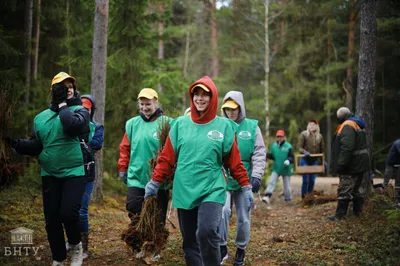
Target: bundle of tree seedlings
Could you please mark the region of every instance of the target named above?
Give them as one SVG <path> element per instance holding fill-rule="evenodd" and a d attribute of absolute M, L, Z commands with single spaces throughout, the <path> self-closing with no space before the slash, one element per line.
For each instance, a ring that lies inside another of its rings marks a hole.
<path fill-rule="evenodd" d="M 122 234 L 122 238 L 126 243 L 135 252 L 142 252 L 145 258 L 150 256 L 153 254 L 159 254 L 165 247 L 169 233 L 165 226 L 157 200 L 156 196 L 149 196 L 143 203 L 141 214 L 131 218 L 131 222 L 128 228 Z M 158 155 L 159 157 L 165 144 L 169 133 L 170 127 L 169 121 L 163 121 L 160 125 L 157 132 L 159 141 L 159 147 L 154 156 L 149 162 L 151 174 L 153 172 L 157 164 Z M 164 184 L 172 184 L 172 177 L 168 177 Z"/>
<path fill-rule="evenodd" d="M 148 257 L 154 254 L 159 254 L 165 247 L 169 234 L 168 230 L 166 228 L 155 196 L 150 196 L 144 201 L 142 211 L 140 216 L 137 216 L 132 219 L 132 223 L 129 225 L 128 229 L 123 232 L 122 238 L 126 243 L 135 252 L 144 252 L 144 257 Z"/>
<path fill-rule="evenodd" d="M 313 192 L 306 194 L 301 203 L 302 203 L 303 206 L 308 206 L 313 205 L 324 204 L 330 202 L 336 201 L 337 200 L 337 196 L 333 194 L 328 195 L 324 195 L 324 191 L 313 191 Z"/>
<path fill-rule="evenodd" d="M 13 120 L 13 112 L 15 108 L 17 102 L 16 100 L 12 101 L 7 89 L 1 89 L 0 96 L 0 189 L 5 187 L 11 184 L 17 180 L 18 175 L 22 174 L 23 170 L 23 165 L 17 162 L 14 156 L 13 150 L 7 143 L 5 138 L 10 136 L 11 124 Z"/>
<path fill-rule="evenodd" d="M 170 129 L 170 123 L 168 120 L 164 120 L 163 122 L 159 124 L 159 127 L 157 132 L 159 141 L 159 147 L 154 156 L 150 161 L 150 169 L 151 173 L 153 172 L 157 164 L 157 162 L 158 158 L 162 151 L 165 145 Z M 173 173 L 172 175 L 166 178 L 165 184 L 172 185 L 173 179 Z"/>

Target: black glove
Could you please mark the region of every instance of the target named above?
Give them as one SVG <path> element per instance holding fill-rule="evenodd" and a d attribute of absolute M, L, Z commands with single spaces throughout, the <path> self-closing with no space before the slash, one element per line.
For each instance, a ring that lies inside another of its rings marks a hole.
<path fill-rule="evenodd" d="M 9 137 L 3 137 L 3 139 L 11 148 L 15 149 L 16 145 L 17 147 L 18 142 L 16 140 Z"/>
<path fill-rule="evenodd" d="M 52 91 L 52 104 L 58 105 L 59 104 L 66 101 L 68 96 L 68 89 L 64 84 L 60 83 L 55 86 Z"/>

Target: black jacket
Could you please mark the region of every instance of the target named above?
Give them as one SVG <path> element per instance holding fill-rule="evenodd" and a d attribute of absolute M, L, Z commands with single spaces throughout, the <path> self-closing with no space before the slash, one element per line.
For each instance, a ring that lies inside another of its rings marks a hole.
<path fill-rule="evenodd" d="M 67 107 L 82 104 L 80 98 L 73 98 L 67 100 L 67 105 L 59 109 L 58 106 L 50 105 L 49 109 L 59 113 L 60 120 L 63 126 L 63 129 L 65 133 L 73 137 L 88 134 L 90 130 L 89 125 L 89 115 L 88 111 L 84 108 L 80 108 L 74 111 L 70 108 Z M 14 148 L 17 153 L 25 155 L 36 156 L 40 154 L 43 149 L 42 143 L 38 140 L 33 132 L 29 139 L 16 139 L 17 143 Z"/>
<path fill-rule="evenodd" d="M 386 161 L 386 165 L 389 166 L 400 165 L 400 139 L 399 139 L 394 142 L 389 151 Z"/>
<path fill-rule="evenodd" d="M 350 116 L 339 126 L 332 142 L 330 170 L 333 175 L 339 174 L 346 175 L 344 174 L 350 175 L 362 173 L 370 169 L 370 163 L 365 131 L 364 129 L 365 123 L 361 118 Z"/>

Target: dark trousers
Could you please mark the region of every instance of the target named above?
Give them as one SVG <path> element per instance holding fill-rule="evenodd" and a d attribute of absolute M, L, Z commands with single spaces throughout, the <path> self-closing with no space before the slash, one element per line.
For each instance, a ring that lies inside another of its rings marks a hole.
<path fill-rule="evenodd" d="M 128 187 L 128 192 L 126 202 L 126 208 L 129 213 L 129 218 L 131 218 L 136 215 L 140 215 L 140 214 L 142 210 L 142 206 L 144 201 L 145 189 L 140 188 L 136 187 Z M 157 199 L 158 205 L 161 210 L 162 220 L 165 225 L 168 206 L 169 196 L 169 190 L 167 190 L 159 189 L 157 196 Z"/>
<path fill-rule="evenodd" d="M 219 227 L 222 215 L 222 204 L 214 202 L 205 202 L 200 204 L 200 206 L 190 210 L 178 209 L 178 216 L 181 234 L 182 234 L 184 255 L 185 255 L 186 266 L 220 266 L 220 250 L 219 243 L 220 239 L 219 232 Z"/>
<path fill-rule="evenodd" d="M 339 175 L 338 197 L 338 200 L 351 200 L 354 198 L 363 198 L 365 193 L 362 186 L 364 176 L 362 172 L 358 174 L 350 175 Z"/>
<path fill-rule="evenodd" d="M 43 204 L 47 235 L 51 250 L 53 259 L 57 261 L 64 261 L 66 258 L 66 249 L 64 235 L 64 228 L 70 245 L 77 245 L 81 240 L 80 238 L 79 221 L 79 210 L 81 206 L 81 200 L 87 181 L 87 177 L 72 177 L 58 178 L 51 176 L 42 176 L 42 186 Z"/>

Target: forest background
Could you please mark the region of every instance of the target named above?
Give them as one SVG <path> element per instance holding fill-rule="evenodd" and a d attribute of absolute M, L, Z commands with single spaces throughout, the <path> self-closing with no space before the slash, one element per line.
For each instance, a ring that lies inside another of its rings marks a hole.
<path fill-rule="evenodd" d="M 105 176 L 117 176 L 117 162 L 119 155 L 119 144 L 124 133 L 125 121 L 138 114 L 136 94 L 143 88 L 150 87 L 159 91 L 162 108 L 169 117 L 181 116 L 189 104 L 187 89 L 192 82 L 205 75 L 212 77 L 219 91 L 220 104 L 225 93 L 231 90 L 240 90 L 244 94 L 247 116 L 257 120 L 266 137 L 266 118 L 271 122 L 268 126 L 271 137 L 265 140 L 271 144 L 276 130 L 282 128 L 287 132 L 288 140 L 296 146 L 299 135 L 310 119 L 318 119 L 328 149 L 337 124 L 335 113 L 338 107 L 346 105 L 355 110 L 360 39 L 360 4 L 354 0 L 266 0 L 194 1 L 162 0 L 114 0 L 109 2 L 105 121 L 104 166 Z M 43 2 L 39 0 L 6 0 L 0 2 L 0 88 L 9 90 L 10 101 L 18 100 L 9 134 L 13 137 L 24 137 L 30 135 L 35 115 L 46 108 L 50 101 L 49 89 L 52 77 L 62 70 L 77 78 L 78 91 L 82 94 L 90 93 L 92 69 L 92 56 L 95 0 L 59 0 Z M 382 171 L 388 150 L 393 141 L 400 136 L 399 120 L 400 116 L 400 74 L 400 1 L 380 0 L 377 7 L 376 75 L 374 107 L 374 166 Z M 265 86 L 266 82 L 266 44 L 269 49 L 268 59 L 269 69 L 269 112 L 266 117 Z M 266 21 L 266 2 L 269 8 Z"/>

